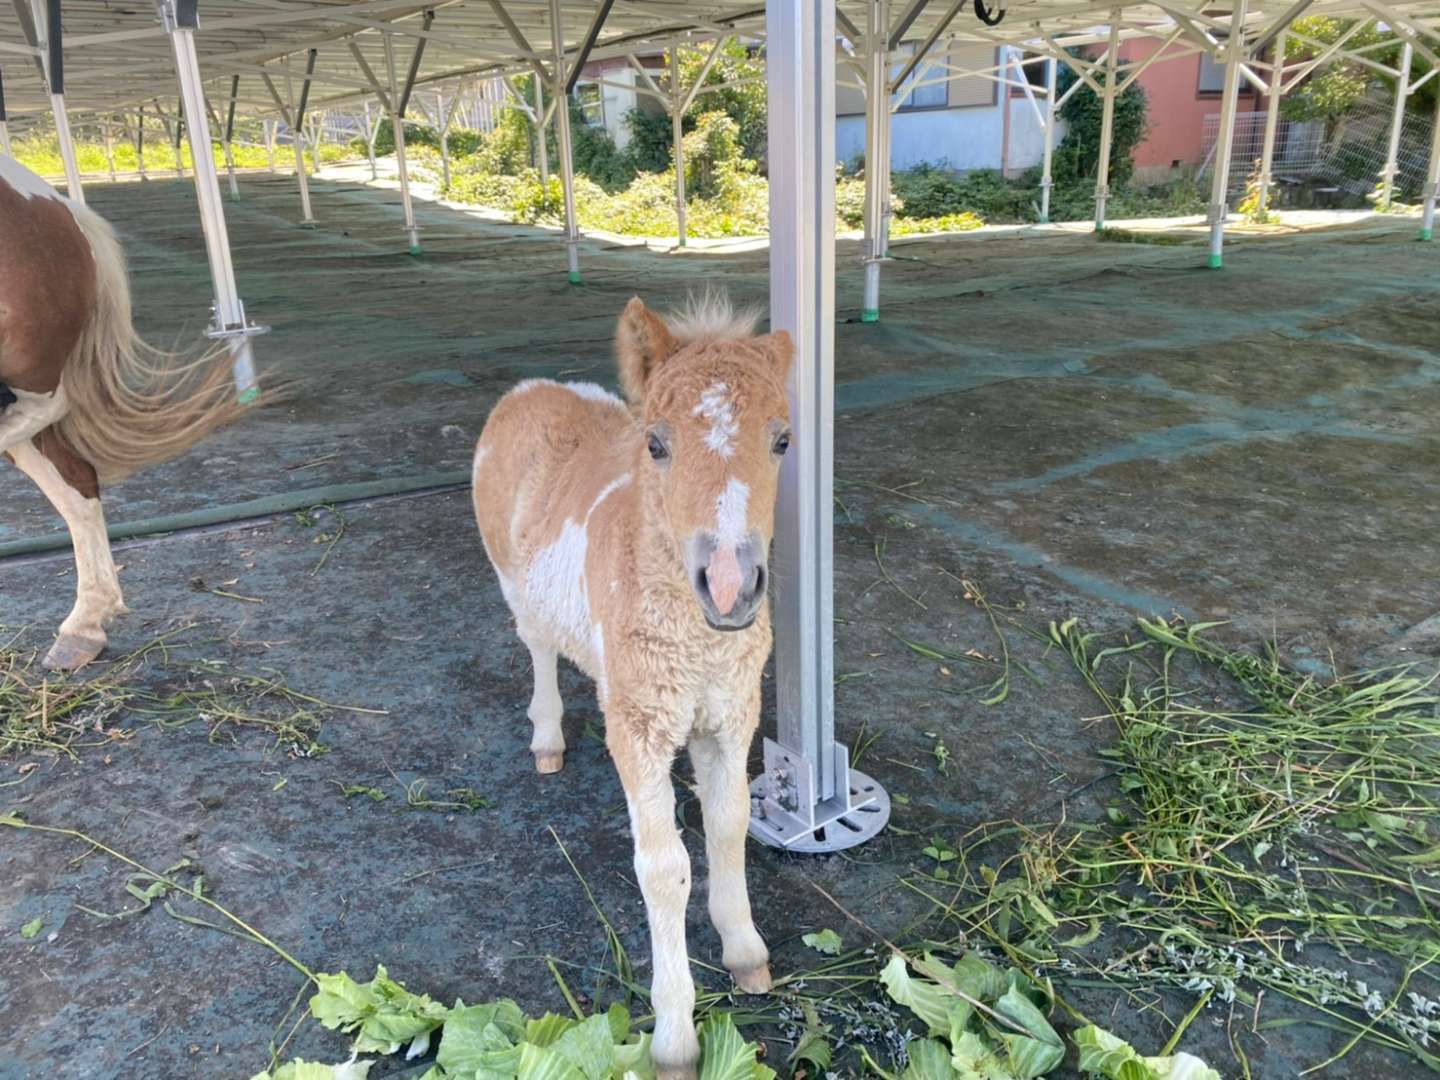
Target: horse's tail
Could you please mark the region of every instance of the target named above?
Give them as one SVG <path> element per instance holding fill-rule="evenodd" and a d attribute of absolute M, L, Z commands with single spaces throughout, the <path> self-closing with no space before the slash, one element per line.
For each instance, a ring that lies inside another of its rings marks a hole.
<path fill-rule="evenodd" d="M 94 466 L 103 482 L 115 482 L 145 466 L 172 459 L 246 410 L 235 398 L 228 364 L 220 362 L 229 352 L 223 345 L 207 348 L 190 357 L 153 348 L 140 339 L 132 327 L 129 283 L 124 254 L 108 222 L 84 206 L 72 206 L 76 221 L 89 243 L 95 265 L 96 297 L 94 308 L 61 376 L 70 410 L 57 426 L 70 445 Z"/>

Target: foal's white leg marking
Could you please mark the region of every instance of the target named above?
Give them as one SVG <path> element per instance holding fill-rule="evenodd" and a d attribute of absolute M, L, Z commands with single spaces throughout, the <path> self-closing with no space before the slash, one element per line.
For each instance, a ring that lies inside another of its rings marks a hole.
<path fill-rule="evenodd" d="M 77 576 L 77 601 L 72 611 L 62 624 L 55 644 L 45 658 L 46 667 L 74 669 L 94 659 L 105 646 L 107 639 L 104 627 L 112 619 L 126 610 L 110 548 L 102 506 L 99 498 L 86 498 L 67 483 L 53 464 L 27 441 L 8 450 L 16 465 L 33 479 L 65 521 L 70 532 L 75 553 Z"/>
<path fill-rule="evenodd" d="M 745 745 L 729 734 L 694 734 L 689 745 L 702 809 L 709 875 L 708 902 L 711 921 L 722 938 L 723 962 L 741 989 L 750 993 L 766 993 L 771 987 L 767 947 L 753 924 L 744 867 L 745 841 L 750 819 L 750 796 L 746 773 Z"/>
<path fill-rule="evenodd" d="M 0 411 L 0 452 L 10 451 L 21 444 L 28 444 L 33 437 L 65 416 L 69 408 L 63 384 L 52 393 L 43 394 L 11 389 L 17 400 Z"/>
<path fill-rule="evenodd" d="M 691 1077 L 700 1056 L 693 1017 L 695 992 L 689 965 L 685 937 L 685 917 L 690 891 L 690 861 L 675 824 L 675 799 L 668 761 L 647 760 L 621 772 L 635 845 L 634 865 L 647 910 L 652 952 L 652 1002 L 656 1016 L 651 1055 L 661 1077 Z M 640 749 L 632 746 L 631 755 Z"/>
<path fill-rule="evenodd" d="M 563 703 L 558 690 L 557 653 L 553 648 L 540 648 L 528 642 L 534 673 L 534 687 L 527 715 L 534 726 L 530 748 L 535 758 L 537 771 L 543 774 L 555 773 L 562 768 L 565 744 L 561 723 L 563 716 Z"/>

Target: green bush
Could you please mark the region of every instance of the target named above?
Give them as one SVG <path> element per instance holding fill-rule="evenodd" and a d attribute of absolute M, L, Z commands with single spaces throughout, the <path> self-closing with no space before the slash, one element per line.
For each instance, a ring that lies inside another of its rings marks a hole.
<path fill-rule="evenodd" d="M 605 190 L 613 192 L 627 186 L 636 176 L 636 167 L 631 157 L 619 149 L 606 130 L 588 125 L 578 105 L 572 99 L 570 110 L 572 157 L 576 173 L 587 176 Z"/>
<path fill-rule="evenodd" d="M 672 122 L 668 114 L 636 108 L 629 111 L 625 119 L 630 131 L 630 140 L 626 148 L 637 170 L 643 172 L 662 172 L 670 163 L 672 139 Z"/>
<path fill-rule="evenodd" d="M 439 145 L 438 135 L 433 127 L 406 120 L 404 130 L 407 148 L 414 146 L 430 146 L 438 149 Z M 388 117 L 379 121 L 375 142 L 375 152 L 378 157 L 395 153 L 393 125 Z M 351 145 L 361 152 L 365 152 L 365 141 L 362 136 L 351 141 Z"/>
<path fill-rule="evenodd" d="M 892 192 L 899 200 L 896 216 L 912 218 L 937 218 L 965 212 L 975 213 L 987 220 L 1010 222 L 1026 221 L 1033 218 L 1030 185 L 1022 185 L 1008 180 L 997 170 L 979 169 L 960 175 L 940 165 L 925 164 L 896 173 L 892 178 Z"/>
<path fill-rule="evenodd" d="M 1067 132 L 1055 150 L 1052 165 L 1052 175 L 1057 184 L 1087 178 L 1092 180 L 1097 176 L 1102 125 L 1103 101 L 1086 85 L 1073 94 L 1059 111 L 1067 126 Z M 1147 98 L 1140 84 L 1136 81 L 1115 97 L 1108 187 L 1115 188 L 1124 185 L 1133 173 L 1133 152 L 1146 133 Z M 1070 68 L 1061 66 L 1057 83 L 1057 94 L 1063 95 L 1078 78 Z M 1106 74 L 1101 70 L 1093 77 L 1103 86 Z"/>

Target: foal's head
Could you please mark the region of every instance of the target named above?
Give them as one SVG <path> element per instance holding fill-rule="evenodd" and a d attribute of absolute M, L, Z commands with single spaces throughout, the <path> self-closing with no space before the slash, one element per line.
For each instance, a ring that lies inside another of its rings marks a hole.
<path fill-rule="evenodd" d="M 643 419 L 646 444 L 641 466 L 659 493 L 665 525 L 682 556 L 687 575 L 709 625 L 716 630 L 741 630 L 751 626 L 764 603 L 779 470 L 790 439 L 786 383 L 793 356 L 792 341 L 784 331 L 754 337 L 754 315 L 736 314 L 724 299 L 709 295 L 667 323 L 635 297 L 624 310 L 617 329 L 617 357 L 622 388 Z"/>

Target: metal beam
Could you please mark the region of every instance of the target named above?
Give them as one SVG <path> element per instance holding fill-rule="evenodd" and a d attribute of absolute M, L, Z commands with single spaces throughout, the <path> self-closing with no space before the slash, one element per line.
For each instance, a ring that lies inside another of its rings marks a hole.
<path fill-rule="evenodd" d="M 298 133 L 303 126 L 307 107 L 311 83 L 318 57 L 318 50 L 313 48 L 308 51 L 305 73 L 296 110 L 295 118 L 292 128 Z"/>
<path fill-rule="evenodd" d="M 970 0 L 955 0 L 955 2 L 946 14 L 934 27 L 899 74 L 891 83 L 895 90 L 904 85 L 905 81 L 928 54 L 943 33 L 954 19 Z M 896 34 L 891 34 L 891 49 L 896 48 L 898 43 Z"/>
<path fill-rule="evenodd" d="M 903 13 L 890 34 L 889 43 L 889 51 L 894 51 L 903 40 L 905 35 L 916 20 L 928 5 L 931 0 L 914 0 L 909 8 Z"/>
<path fill-rule="evenodd" d="M 573 93 L 583 67 L 587 61 L 613 5 L 614 0 L 601 0 L 600 5 L 575 58 L 571 63 L 571 72 L 565 88 L 567 95 Z"/>
<path fill-rule="evenodd" d="M 396 110 L 399 117 L 403 119 L 406 113 L 411 95 L 419 70 L 428 39 L 421 36 L 417 42 L 408 71 L 405 83 L 400 95 Z M 431 28 L 435 17 L 434 10 L 427 10 L 424 14 L 423 19 L 422 30 L 427 31 Z"/>

